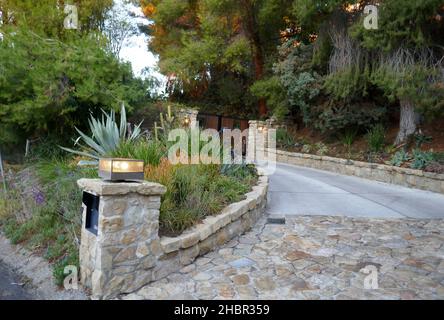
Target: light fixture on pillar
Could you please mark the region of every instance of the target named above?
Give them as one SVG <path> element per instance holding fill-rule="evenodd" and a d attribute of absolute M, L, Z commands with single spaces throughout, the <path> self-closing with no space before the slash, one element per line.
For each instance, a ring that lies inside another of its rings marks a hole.
<path fill-rule="evenodd" d="M 191 121 L 189 116 L 187 115 L 186 115 L 183 120 L 183 122 L 184 126 L 188 127 L 189 126 Z"/>
<path fill-rule="evenodd" d="M 144 180 L 144 164 L 143 160 L 130 159 L 114 158 L 103 158 L 99 160 L 99 176 L 104 180 L 116 181 L 135 180 Z"/>

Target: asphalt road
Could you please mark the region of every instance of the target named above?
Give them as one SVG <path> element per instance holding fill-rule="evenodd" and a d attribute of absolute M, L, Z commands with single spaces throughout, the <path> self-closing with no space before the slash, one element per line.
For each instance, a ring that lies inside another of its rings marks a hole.
<path fill-rule="evenodd" d="M 23 280 L 3 263 L 0 260 L 0 300 L 29 300 L 34 298 L 27 291 L 24 287 Z"/>
<path fill-rule="evenodd" d="M 427 219 L 444 218 L 444 195 L 430 192 L 377 182 L 351 176 L 347 176 L 319 170 L 278 163 L 275 173 L 270 176 L 270 184 L 268 198 L 268 213 L 279 215 L 324 215 L 377 218 L 410 218 Z"/>

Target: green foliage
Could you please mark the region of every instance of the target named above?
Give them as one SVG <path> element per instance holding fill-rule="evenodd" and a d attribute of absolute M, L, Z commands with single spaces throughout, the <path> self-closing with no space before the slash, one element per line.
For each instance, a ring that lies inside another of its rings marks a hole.
<path fill-rule="evenodd" d="M 404 163 L 411 160 L 411 158 L 409 154 L 404 150 L 399 150 L 401 151 L 396 152 L 392 158 L 391 157 L 390 163 L 391 165 L 399 167 Z"/>
<path fill-rule="evenodd" d="M 423 134 L 419 133 L 416 134 L 415 133 L 413 137 L 415 141 L 416 148 L 419 149 L 425 144 L 432 142 L 433 138 L 431 136 L 427 136 Z"/>
<path fill-rule="evenodd" d="M 140 2 L 145 13 L 154 23 L 151 49 L 160 56 L 160 70 L 166 74 L 174 74 L 175 78 L 167 89 L 171 97 L 178 101 L 189 101 L 202 100 L 208 103 L 238 108 L 242 105 L 252 109 L 257 100 L 250 93 L 250 86 L 256 81 L 268 78 L 279 41 L 278 33 L 286 27 L 284 18 L 288 12 L 290 0 L 248 1 L 241 2 L 233 0 L 207 0 L 185 1 L 159 0 L 153 1 L 144 0 Z M 259 92 L 259 96 L 272 94 L 268 91 Z"/>
<path fill-rule="evenodd" d="M 414 151 L 413 149 L 412 157 L 411 168 L 415 169 L 422 170 L 429 164 L 434 160 L 433 153 L 429 152 L 426 152 L 416 149 Z"/>
<path fill-rule="evenodd" d="M 223 168 L 217 165 L 193 165 L 175 166 L 167 165 L 163 161 L 158 168 L 151 168 L 147 174 L 147 179 L 160 182 L 167 186 L 167 193 L 163 196 L 160 213 L 160 218 L 161 232 L 165 234 L 177 234 L 190 227 L 207 216 L 219 213 L 225 205 L 233 202 L 240 201 L 245 193 L 249 190 L 256 179 L 256 174 L 255 169 L 250 166 L 244 165 L 235 165 Z"/>
<path fill-rule="evenodd" d="M 285 148 L 292 147 L 295 145 L 295 141 L 293 136 L 285 129 L 281 128 L 278 128 L 276 131 L 276 139 L 277 147 L 281 147 Z"/>
<path fill-rule="evenodd" d="M 354 26 L 353 31 L 354 36 L 362 41 L 363 46 L 370 49 L 383 50 L 388 52 L 398 48 L 399 46 L 414 47 L 425 47 L 442 40 L 443 30 L 439 28 L 443 24 L 438 20 L 433 19 L 442 9 L 442 0 L 426 0 L 422 1 L 408 0 L 404 1 L 390 0 L 385 0 L 379 4 L 378 17 L 380 27 L 376 30 L 369 31 L 364 29 L 362 21 L 360 21 Z"/>
<path fill-rule="evenodd" d="M 312 109 L 312 104 L 320 92 L 322 84 L 322 80 L 320 76 L 312 70 L 311 60 L 312 46 L 307 46 L 303 45 L 296 47 L 293 46 L 294 38 L 284 43 L 279 49 L 279 53 L 281 58 L 279 62 L 274 65 L 274 72 L 279 78 L 280 84 L 285 88 L 288 100 L 289 106 L 301 112 L 303 119 L 306 124 L 312 123 L 316 116 Z M 286 104 L 281 102 L 278 115 L 288 113 L 288 109 L 285 108 Z M 279 98 L 284 98 L 283 94 L 279 94 Z"/>
<path fill-rule="evenodd" d="M 311 153 L 311 152 L 313 148 L 313 146 L 309 144 L 304 144 L 302 148 L 302 153 Z"/>
<path fill-rule="evenodd" d="M 74 125 L 83 129 L 87 124 L 87 115 L 90 111 L 96 113 L 101 109 L 108 110 L 117 110 L 124 101 L 130 110 L 138 106 L 149 97 L 148 89 L 153 85 L 150 80 L 144 81 L 134 78 L 129 64 L 123 63 L 104 49 L 107 40 L 98 34 L 79 36 L 74 35 L 63 42 L 40 35 L 25 29 L 18 29 L 14 27 L 9 27 L 2 30 L 4 39 L 0 43 L 0 130 L 14 128 L 8 136 L 1 134 L 0 143 L 16 143 L 19 138 L 52 135 L 65 138 L 73 134 Z"/>
<path fill-rule="evenodd" d="M 280 81 L 279 77 L 274 76 L 267 79 L 258 81 L 253 84 L 250 89 L 253 95 L 258 98 L 265 98 L 267 102 L 267 105 L 273 114 L 274 117 L 278 119 L 283 119 L 287 115 L 289 103 L 286 91 Z"/>
<path fill-rule="evenodd" d="M 314 126 L 324 132 L 326 131 L 335 132 L 345 132 L 351 130 L 359 131 L 368 128 L 382 120 L 386 112 L 385 107 L 377 107 L 370 105 L 360 105 L 348 104 L 344 105 L 336 104 L 326 108 L 319 114 Z"/>
<path fill-rule="evenodd" d="M 350 67 L 345 69 L 331 74 L 326 77 L 324 86 L 326 90 L 333 98 L 344 101 L 349 101 L 354 98 L 358 98 L 362 99 L 368 95 L 369 77 L 370 77 L 369 68 L 362 69 L 358 67 Z"/>
<path fill-rule="evenodd" d="M 254 165 L 247 164 L 244 162 L 241 164 L 223 164 L 221 167 L 221 174 L 226 176 L 235 178 L 240 180 L 257 175 L 256 169 Z"/>
<path fill-rule="evenodd" d="M 95 119 L 92 115 L 90 116 L 89 125 L 92 136 L 90 137 L 85 134 L 77 128 L 76 129 L 80 136 L 75 142 L 75 145 L 81 146 L 85 151 L 77 151 L 69 148 L 61 147 L 65 151 L 80 155 L 98 159 L 101 157 L 112 155 L 119 147 L 123 143 L 130 143 L 138 139 L 141 134 L 140 124 L 134 127 L 132 133 L 127 135 L 128 129 L 128 125 L 126 117 L 126 113 L 124 104 L 121 105 L 120 125 L 117 124 L 115 114 L 115 113 L 112 109 L 109 115 L 104 110 L 101 120 Z M 81 138 L 86 145 L 82 145 L 78 142 Z"/>
<path fill-rule="evenodd" d="M 79 207 L 81 196 L 76 183 L 78 179 L 85 177 L 93 178 L 97 177 L 96 169 L 80 168 L 72 165 L 65 160 L 54 160 L 37 163 L 21 173 L 20 178 L 9 183 L 9 193 L 0 195 L 0 202 L 11 203 L 16 205 L 4 207 L 5 212 L 0 211 L 0 225 L 8 238 L 14 243 L 21 243 L 32 249 L 43 253 L 45 258 L 54 264 L 54 274 L 58 285 L 62 284 L 64 277 L 63 272 L 64 266 L 69 264 L 78 266 L 78 239 L 80 238 L 81 218 Z M 26 218 L 22 217 L 27 211 Z M 37 182 L 33 182 L 35 177 Z"/>
<path fill-rule="evenodd" d="M 370 151 L 376 153 L 380 152 L 383 148 L 385 144 L 385 129 L 383 125 L 381 124 L 377 124 L 367 132 L 366 138 L 368 145 Z"/>
<path fill-rule="evenodd" d="M 340 136 L 340 140 L 343 145 L 347 148 L 348 156 L 351 157 L 351 149 L 352 145 L 356 138 L 357 134 L 357 130 L 347 130 Z"/>
<path fill-rule="evenodd" d="M 167 152 L 165 145 L 159 142 L 152 140 L 145 139 L 141 139 L 137 141 L 126 141 L 120 144 L 118 148 L 113 152 L 111 153 L 111 157 L 136 159 L 143 160 L 145 164 L 157 166 L 160 162 L 162 158 L 166 156 Z"/>
<path fill-rule="evenodd" d="M 328 146 L 321 142 L 319 142 L 315 144 L 316 154 L 320 156 L 323 156 L 327 154 L 329 150 Z"/>
<path fill-rule="evenodd" d="M 441 99 L 444 95 L 444 87 L 439 88 L 439 81 L 443 82 L 444 80 L 440 70 L 434 66 L 428 65 L 428 61 L 413 61 L 415 53 L 407 51 L 401 50 L 392 54 L 392 56 L 378 66 L 373 72 L 371 77 L 374 84 L 382 89 L 391 101 L 402 100 L 412 101 L 416 106 L 418 110 L 428 115 L 439 114 L 439 110 L 442 105 Z"/>

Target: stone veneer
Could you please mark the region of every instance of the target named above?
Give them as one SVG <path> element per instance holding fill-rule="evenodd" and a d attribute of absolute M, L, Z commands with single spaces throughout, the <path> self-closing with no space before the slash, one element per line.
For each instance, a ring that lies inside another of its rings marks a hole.
<path fill-rule="evenodd" d="M 92 298 L 99 299 L 113 298 L 120 294 L 132 292 L 153 281 L 161 279 L 191 263 L 199 256 L 208 252 L 250 229 L 259 218 L 264 210 L 266 204 L 268 185 L 268 177 L 260 173 L 258 184 L 246 195 L 246 199 L 228 206 L 218 215 L 206 217 L 202 222 L 176 237 L 159 237 L 159 212 L 161 195 L 166 191 L 164 186 L 151 182 L 135 183 L 117 183 L 107 182 L 96 179 L 80 179 L 77 184 L 82 189 L 100 196 L 98 234 L 97 236 L 82 227 L 80 251 L 80 272 L 83 285 L 92 289 Z M 85 211 L 83 217 L 83 227 L 85 224 Z"/>
<path fill-rule="evenodd" d="M 355 176 L 372 180 L 426 190 L 439 193 L 444 193 L 444 174 L 439 174 L 427 172 L 421 170 L 417 170 L 386 165 L 344 159 L 325 156 L 321 156 L 277 150 L 267 149 L 269 153 L 276 153 L 276 161 L 291 164 L 318 169 L 331 171 L 342 174 Z"/>

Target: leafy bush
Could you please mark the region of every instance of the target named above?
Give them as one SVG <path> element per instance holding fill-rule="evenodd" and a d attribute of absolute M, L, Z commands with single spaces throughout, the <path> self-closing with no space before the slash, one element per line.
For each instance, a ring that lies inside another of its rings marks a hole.
<path fill-rule="evenodd" d="M 289 102 L 286 94 L 285 89 L 282 85 L 279 78 L 277 76 L 273 76 L 273 77 L 263 80 L 256 81 L 250 88 L 253 95 L 258 98 L 265 98 L 267 102 L 267 107 L 271 109 L 274 117 L 278 119 L 283 119 L 287 115 L 288 111 Z"/>
<path fill-rule="evenodd" d="M 319 74 L 313 71 L 311 62 L 312 60 L 312 51 L 313 47 L 310 45 L 293 46 L 295 39 L 291 39 L 280 46 L 279 49 L 280 61 L 275 64 L 273 70 L 278 77 L 280 83 L 286 91 L 286 95 L 288 98 L 288 106 L 301 112 L 305 124 L 312 123 L 316 116 L 312 109 L 312 104 L 320 94 L 323 80 Z"/>
<path fill-rule="evenodd" d="M 278 147 L 281 147 L 286 148 L 291 147 L 295 145 L 295 141 L 293 137 L 287 130 L 282 128 L 278 128 L 276 131 L 276 142 Z"/>
<path fill-rule="evenodd" d="M 9 143 L 17 144 L 29 137 L 53 135 L 65 139 L 74 133 L 74 126 L 84 129 L 87 125 L 86 114 L 90 111 L 97 113 L 100 109 L 117 110 L 123 100 L 130 109 L 140 106 L 150 98 L 148 89 L 154 86 L 153 80 L 144 81 L 134 77 L 130 65 L 122 62 L 104 49 L 106 41 L 97 34 L 73 37 L 65 42 L 38 35 L 30 29 L 10 28 L 2 28 L 3 39 L 0 43 L 0 119 L 0 144 Z"/>
<path fill-rule="evenodd" d="M 370 151 L 375 153 L 379 152 L 383 149 L 385 142 L 385 129 L 382 124 L 378 124 L 373 127 L 373 128 L 369 130 L 366 136 L 366 138 L 368 145 Z"/>
<path fill-rule="evenodd" d="M 414 149 L 416 150 L 413 150 L 411 168 L 415 169 L 422 170 L 433 161 L 433 154 L 430 152 L 425 152 L 418 149 Z"/>
<path fill-rule="evenodd" d="M 335 104 L 334 106 L 330 106 L 321 111 L 315 123 L 315 127 L 319 129 L 323 132 L 341 132 L 353 130 L 359 131 L 360 130 L 369 128 L 376 123 L 378 123 L 384 116 L 386 112 L 386 109 L 382 107 L 354 105 L 345 105 Z"/>
<path fill-rule="evenodd" d="M 397 151 L 390 161 L 390 163 L 391 165 L 399 167 L 404 163 L 410 160 L 411 158 L 409 154 L 404 150 Z"/>

